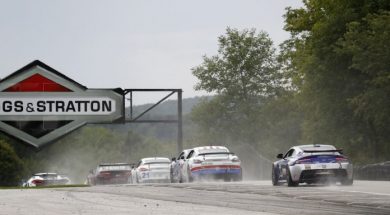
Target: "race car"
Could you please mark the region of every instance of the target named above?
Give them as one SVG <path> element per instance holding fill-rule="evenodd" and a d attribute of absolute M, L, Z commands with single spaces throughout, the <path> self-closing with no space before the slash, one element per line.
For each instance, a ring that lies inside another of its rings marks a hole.
<path fill-rule="evenodd" d="M 32 187 L 47 186 L 62 185 L 66 185 L 71 183 L 71 180 L 66 176 L 55 173 L 36 173 L 21 186 L 26 187 Z"/>
<path fill-rule="evenodd" d="M 131 168 L 132 170 L 131 164 L 127 163 L 103 163 L 99 165 L 94 169 L 90 171 L 87 177 L 87 183 L 90 185 L 113 184 L 124 184 L 129 183 L 129 180 L 131 176 Z"/>
<path fill-rule="evenodd" d="M 237 155 L 229 151 L 227 147 L 221 146 L 203 146 L 194 148 L 190 151 L 183 166 L 183 174 L 185 182 L 191 182 L 195 180 L 206 179 L 222 179 L 226 181 L 242 181 L 242 173 L 241 162 Z"/>
<path fill-rule="evenodd" d="M 275 186 L 281 184 L 281 182 L 287 182 L 287 186 L 297 186 L 301 183 L 308 183 L 306 184 L 318 183 L 339 182 L 343 185 L 353 185 L 353 166 L 347 157 L 343 155 L 341 149 L 337 149 L 331 145 L 325 145 L 316 144 L 312 145 L 305 145 L 295 146 L 291 148 L 284 154 L 278 154 L 277 158 L 281 159 L 272 164 L 272 184 Z"/>
<path fill-rule="evenodd" d="M 150 158 L 145 158 L 141 159 L 137 165 L 132 171 L 132 178 L 131 182 L 134 183 L 169 183 L 171 182 L 170 173 L 170 165 L 171 161 L 167 158 L 163 157 L 148 157 Z"/>
<path fill-rule="evenodd" d="M 184 179 L 183 178 L 183 168 L 186 158 L 191 150 L 192 149 L 186 149 L 182 151 L 177 158 L 172 158 L 171 166 L 170 171 L 171 169 L 171 182 L 175 183 L 176 182 L 182 183 Z"/>

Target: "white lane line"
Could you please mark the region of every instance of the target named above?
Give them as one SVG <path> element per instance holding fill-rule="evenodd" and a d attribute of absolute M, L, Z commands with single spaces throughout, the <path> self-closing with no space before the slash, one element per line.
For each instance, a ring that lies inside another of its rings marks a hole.
<path fill-rule="evenodd" d="M 390 196 L 390 194 L 380 193 L 371 192 L 357 191 L 353 191 L 343 190 L 339 190 L 341 191 L 355 193 L 361 193 L 366 194 L 379 195 L 386 196 Z"/>

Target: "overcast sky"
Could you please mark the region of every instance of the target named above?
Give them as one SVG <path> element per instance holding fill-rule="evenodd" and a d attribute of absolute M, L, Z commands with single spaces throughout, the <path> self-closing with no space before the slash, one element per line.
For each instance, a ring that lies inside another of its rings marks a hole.
<path fill-rule="evenodd" d="M 196 0 L 190 1 L 180 0 L 35 0 L 0 0 L 0 79 L 37 59 L 42 61 L 65 75 L 90 88 L 183 88 L 183 98 L 205 95 L 207 93 L 195 91 L 193 87 L 197 81 L 191 74 L 191 69 L 201 63 L 203 55 L 216 55 L 218 46 L 217 37 L 224 34 L 227 26 L 239 29 L 254 28 L 268 32 L 276 45 L 289 37 L 288 33 L 283 30 L 285 8 L 289 6 L 296 8 L 302 5 L 300 0 Z M 141 104 L 158 99 L 157 95 L 142 95 L 135 97 L 135 104 Z"/>

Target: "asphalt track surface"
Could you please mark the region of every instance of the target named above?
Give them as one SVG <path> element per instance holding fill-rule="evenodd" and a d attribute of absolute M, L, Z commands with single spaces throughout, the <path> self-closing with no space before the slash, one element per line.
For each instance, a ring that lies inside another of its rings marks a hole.
<path fill-rule="evenodd" d="M 372 181 L 355 181 L 354 186 L 326 185 L 302 185 L 298 187 L 272 186 L 270 181 L 246 181 L 242 182 L 207 182 L 176 184 L 113 185 L 71 188 L 29 189 L 11 189 L 0 190 L 0 215 L 26 214 L 30 215 L 63 214 L 167 214 L 187 214 L 217 214 L 221 215 L 240 214 L 365 214 L 390 214 L 390 182 Z"/>

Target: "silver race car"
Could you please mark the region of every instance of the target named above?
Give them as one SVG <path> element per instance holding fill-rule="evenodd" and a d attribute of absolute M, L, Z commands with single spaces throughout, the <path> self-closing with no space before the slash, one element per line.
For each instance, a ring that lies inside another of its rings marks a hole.
<path fill-rule="evenodd" d="M 149 158 L 144 158 L 140 160 L 138 164 L 132 171 L 132 178 L 131 182 L 134 183 L 169 183 L 171 182 L 170 169 L 170 165 L 171 161 L 167 158 L 163 157 L 151 157 Z"/>
<path fill-rule="evenodd" d="M 222 179 L 226 181 L 242 181 L 242 173 L 241 162 L 237 155 L 229 151 L 227 147 L 221 146 L 204 146 L 194 148 L 190 151 L 185 161 L 182 169 L 183 171 L 184 180 L 187 182 L 191 182 L 195 180 L 202 179 Z"/>
<path fill-rule="evenodd" d="M 331 145 L 321 145 L 315 144 L 313 145 L 303 145 L 292 147 L 284 154 L 278 154 L 277 157 L 281 159 L 273 163 L 272 170 L 272 182 L 274 186 L 279 185 L 282 181 L 286 181 L 289 186 L 298 186 L 300 182 L 309 184 L 316 183 L 335 182 L 339 182 L 343 185 L 353 185 L 353 166 L 350 162 L 347 157 L 342 154 L 342 150 L 338 149 Z"/>

